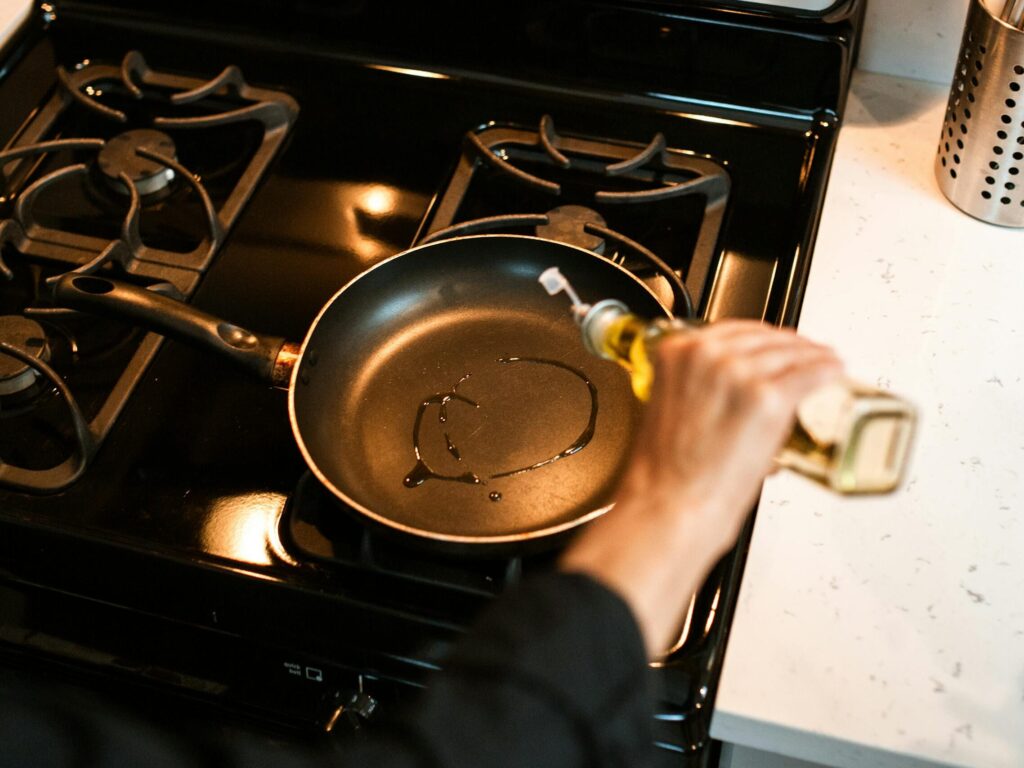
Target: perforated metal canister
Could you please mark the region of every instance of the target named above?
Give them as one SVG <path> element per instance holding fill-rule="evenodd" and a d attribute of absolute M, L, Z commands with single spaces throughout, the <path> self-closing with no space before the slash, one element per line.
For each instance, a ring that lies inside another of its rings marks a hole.
<path fill-rule="evenodd" d="M 952 203 L 970 215 L 987 222 L 1010 227 L 1024 227 L 1024 32 L 1001 21 L 991 13 L 982 0 L 971 1 L 935 163 L 938 185 Z"/>

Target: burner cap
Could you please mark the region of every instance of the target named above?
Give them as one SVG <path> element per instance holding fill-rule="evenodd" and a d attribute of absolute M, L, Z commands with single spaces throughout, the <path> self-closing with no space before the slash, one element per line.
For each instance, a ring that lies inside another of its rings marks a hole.
<path fill-rule="evenodd" d="M 12 315 L 0 316 L 0 340 L 25 352 L 37 359 L 46 360 L 49 355 L 49 351 L 44 330 L 38 323 L 22 316 Z M 4 353 L 0 353 L 0 396 L 10 395 L 22 392 L 32 387 L 39 374 L 30 366 L 22 361 Z"/>
<path fill-rule="evenodd" d="M 566 205 L 555 208 L 548 212 L 549 223 L 535 227 L 537 236 L 578 246 L 602 254 L 605 246 L 603 238 L 585 231 L 584 226 L 589 223 L 606 226 L 606 222 L 600 214 L 589 208 L 577 205 Z"/>
<path fill-rule="evenodd" d="M 141 195 L 149 195 L 166 189 L 175 175 L 173 170 L 153 161 L 135 154 L 136 149 L 144 149 L 175 159 L 176 148 L 172 139 L 165 133 L 151 129 L 137 129 L 124 132 L 109 140 L 99 152 L 97 160 L 98 167 L 111 187 L 124 194 L 130 193 L 119 179 L 121 173 L 127 174 Z"/>

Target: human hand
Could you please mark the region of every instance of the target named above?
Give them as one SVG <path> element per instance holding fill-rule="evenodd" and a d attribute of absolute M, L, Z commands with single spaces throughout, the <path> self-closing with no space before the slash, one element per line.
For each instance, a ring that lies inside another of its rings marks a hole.
<path fill-rule="evenodd" d="M 717 559 L 731 547 L 758 494 L 761 482 L 773 467 L 773 459 L 789 435 L 798 403 L 814 389 L 839 377 L 843 368 L 832 351 L 786 330 L 775 329 L 753 321 L 723 321 L 696 331 L 668 335 L 657 345 L 655 386 L 617 495 L 616 508 L 586 529 L 563 555 L 562 568 L 585 572 L 619 592 L 633 608 L 652 655 L 666 646 L 689 597 Z"/>
<path fill-rule="evenodd" d="M 656 348 L 656 385 L 617 497 L 622 504 L 643 496 L 668 505 L 679 513 L 695 510 L 711 516 L 722 537 L 716 546 L 719 554 L 730 547 L 757 496 L 763 479 L 774 467 L 774 458 L 791 432 L 798 404 L 809 392 L 841 375 L 842 366 L 833 351 L 787 330 L 780 330 L 753 321 L 725 321 L 694 332 L 673 334 L 665 338 Z"/>

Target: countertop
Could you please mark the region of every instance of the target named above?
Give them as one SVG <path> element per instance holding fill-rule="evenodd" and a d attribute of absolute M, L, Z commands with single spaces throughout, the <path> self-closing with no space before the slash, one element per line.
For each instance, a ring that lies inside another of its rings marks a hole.
<path fill-rule="evenodd" d="M 1024 300 L 1024 231 L 996 227 L 972 219 L 949 204 L 936 187 L 933 163 L 948 91 L 945 86 L 858 71 L 839 138 L 800 322 L 801 332 L 837 347 L 855 378 L 907 395 L 920 409 L 920 425 L 908 481 L 902 491 L 884 498 L 841 499 L 788 472 L 776 475 L 765 484 L 711 725 L 715 738 L 833 766 L 1024 766 Z"/>
<path fill-rule="evenodd" d="M 0 0 L 0 46 L 4 43 L 16 30 L 21 23 L 27 18 L 32 7 L 32 0 Z"/>
<path fill-rule="evenodd" d="M 962 35 L 962 31 L 970 0 L 868 0 L 858 66 L 869 71 L 947 84 L 951 81 Z"/>

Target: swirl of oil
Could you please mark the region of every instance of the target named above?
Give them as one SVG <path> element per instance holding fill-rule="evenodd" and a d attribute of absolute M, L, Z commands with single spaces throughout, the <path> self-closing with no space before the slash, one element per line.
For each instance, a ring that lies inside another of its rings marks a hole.
<path fill-rule="evenodd" d="M 448 392 L 435 394 L 423 399 L 418 408 L 413 429 L 413 447 L 417 464 L 405 475 L 404 486 L 411 488 L 418 487 L 429 479 L 433 479 L 479 485 L 486 483 L 475 473 L 470 471 L 457 475 L 444 475 L 433 470 L 423 459 L 420 444 L 420 435 L 424 413 L 433 404 L 439 405 L 438 421 L 442 424 L 448 423 L 448 404 L 453 401 L 461 401 L 476 408 L 480 407 L 479 403 L 459 394 L 456 389 L 471 376 L 466 373 Z M 598 411 L 598 393 L 596 387 L 584 372 L 557 360 L 529 357 L 507 357 L 497 359 L 502 364 L 529 363 L 557 367 L 574 375 L 587 386 L 591 403 L 590 415 L 587 424 L 580 434 L 568 447 L 554 455 L 530 465 L 490 475 L 489 480 L 515 476 L 547 466 L 577 453 L 587 446 L 594 436 Z M 445 433 L 446 449 L 457 461 L 462 462 L 462 456 L 446 431 Z M 503 497 L 496 491 L 489 494 L 491 501 L 498 501 Z"/>
<path fill-rule="evenodd" d="M 587 425 L 573 443 L 567 448 L 551 457 L 524 467 L 491 475 L 491 479 L 514 476 L 546 466 L 579 452 L 588 445 L 593 438 L 595 430 L 598 411 L 598 393 L 596 387 L 583 372 L 559 361 L 528 357 L 499 358 L 498 362 L 503 364 L 522 363 L 529 363 L 554 366 L 567 371 L 580 379 L 587 386 L 591 401 L 591 411 Z"/>
<path fill-rule="evenodd" d="M 418 407 L 413 429 L 413 444 L 416 464 L 406 475 L 403 482 L 406 487 L 411 488 L 417 487 L 429 479 L 435 479 L 481 485 L 482 481 L 478 475 L 470 471 L 457 475 L 444 475 L 436 472 L 428 466 L 422 456 L 420 444 L 420 434 L 424 413 L 433 404 L 439 404 L 438 422 L 443 424 L 448 422 L 448 404 L 453 401 L 461 401 L 479 409 L 478 403 L 457 393 L 458 387 L 469 378 L 471 374 L 465 374 L 447 393 L 438 393 L 424 399 Z M 448 451 L 461 463 L 462 458 L 457 448 L 452 442 L 446 431 L 445 436 Z"/>

